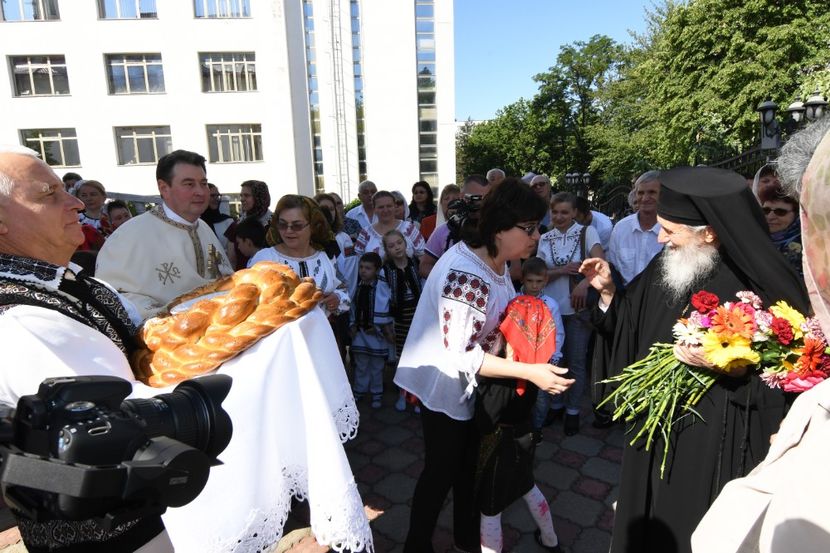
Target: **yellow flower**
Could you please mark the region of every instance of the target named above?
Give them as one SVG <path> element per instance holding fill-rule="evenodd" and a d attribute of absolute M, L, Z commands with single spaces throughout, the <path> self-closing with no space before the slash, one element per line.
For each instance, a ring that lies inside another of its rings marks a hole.
<path fill-rule="evenodd" d="M 737 334 L 721 335 L 708 330 L 703 337 L 701 343 L 705 358 L 717 367 L 727 371 L 759 363 L 760 355 L 750 348 L 751 341 Z"/>
<path fill-rule="evenodd" d="M 775 316 L 782 318 L 788 321 L 792 327 L 795 340 L 802 338 L 803 332 L 801 326 L 806 320 L 803 314 L 802 314 L 783 301 L 779 301 L 768 310 Z"/>

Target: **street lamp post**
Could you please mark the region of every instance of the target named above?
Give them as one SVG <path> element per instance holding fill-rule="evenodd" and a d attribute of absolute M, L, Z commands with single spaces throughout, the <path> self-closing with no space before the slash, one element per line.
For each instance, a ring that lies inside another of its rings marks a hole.
<path fill-rule="evenodd" d="M 761 126 L 761 144 L 760 148 L 763 150 L 771 150 L 778 149 L 781 144 L 780 128 L 775 116 L 778 108 L 777 104 L 770 99 L 768 99 L 758 105 L 757 110 L 760 114 Z"/>
<path fill-rule="evenodd" d="M 828 103 L 817 88 L 810 97 L 804 102 L 805 116 L 808 121 L 812 122 L 820 118 L 824 115 L 824 110 Z"/>

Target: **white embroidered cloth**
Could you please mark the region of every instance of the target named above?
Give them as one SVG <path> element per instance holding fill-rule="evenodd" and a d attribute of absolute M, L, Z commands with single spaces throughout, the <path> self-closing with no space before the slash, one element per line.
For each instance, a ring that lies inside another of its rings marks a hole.
<path fill-rule="evenodd" d="M 329 323 L 321 311 L 316 309 L 294 322 L 287 324 L 240 356 L 224 364 L 217 372 L 233 376 L 233 385 L 223 405 L 233 419 L 233 436 L 228 448 L 218 457 L 225 465 L 213 467 L 206 487 L 192 503 L 180 508 L 168 509 L 164 521 L 177 553 L 234 552 L 265 551 L 280 539 L 293 496 L 309 501 L 312 530 L 318 542 L 339 551 L 374 551 L 371 532 L 342 443 L 357 435 L 358 414 Z"/>

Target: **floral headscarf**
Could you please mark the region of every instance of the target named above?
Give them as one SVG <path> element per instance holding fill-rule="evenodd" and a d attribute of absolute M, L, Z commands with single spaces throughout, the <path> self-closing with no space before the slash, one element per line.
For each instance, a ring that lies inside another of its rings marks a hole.
<path fill-rule="evenodd" d="M 824 136 L 804 174 L 802 181 L 800 212 L 802 235 L 804 279 L 809 293 L 811 304 L 825 334 L 830 337 L 830 132 Z"/>
<path fill-rule="evenodd" d="M 269 212 L 269 208 L 271 199 L 268 186 L 264 181 L 248 180 L 241 184 L 242 187 L 248 187 L 251 191 L 254 205 L 253 209 L 240 215 L 240 221 L 248 217 L 254 217 L 261 219 L 265 214 Z M 268 221 L 264 221 L 263 224 L 267 225 Z"/>

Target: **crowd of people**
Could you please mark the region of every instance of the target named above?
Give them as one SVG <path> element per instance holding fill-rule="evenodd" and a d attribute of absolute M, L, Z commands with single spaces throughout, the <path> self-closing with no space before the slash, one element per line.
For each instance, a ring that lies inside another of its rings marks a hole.
<path fill-rule="evenodd" d="M 220 189 L 207 182 L 205 157 L 180 149 L 160 159 L 156 173 L 162 203 L 136 218 L 124 202 L 109 201 L 103 184 L 67 172 L 60 190 L 48 184 L 48 199 L 25 197 L 16 208 L 16 183 L 49 183 L 51 170 L 24 152 L 0 153 L 0 284 L 30 273 L 30 289 L 0 306 L 0 324 L 10 332 L 43 332 L 43 321 L 9 318 L 17 303 L 53 309 L 101 332 L 117 346 L 110 354 L 126 353 L 138 323 L 161 312 L 170 300 L 196 287 L 264 260 L 282 263 L 316 283 L 344 366 L 350 367 L 354 398 L 376 408 L 383 406 L 385 374 L 391 370 L 397 387 L 395 409 L 418 412 L 423 426 L 425 462 L 414 493 L 405 553 L 428 553 L 439 514 L 450 489 L 454 499 L 454 541 L 460 551 L 490 553 L 502 551 L 500 512 L 522 497 L 537 526 L 536 539 L 543 550 L 561 552 L 547 500 L 532 479 L 534 454 L 545 426 L 561 423 L 568 437 L 581 431 L 584 398 L 589 392 L 595 406 L 591 423 L 600 428 L 614 424 L 607 411 L 595 407 L 604 397 L 602 381 L 644 356 L 654 343 L 671 341 L 673 322 L 688 314 L 690 295 L 703 288 L 724 298 L 749 289 L 768 303 L 784 300 L 804 314 L 810 311 L 806 289 L 798 194 L 780 183 L 775 167 L 763 167 L 750 184 L 734 172 L 704 167 L 645 172 L 635 179 L 629 199 L 631 213 L 614 221 L 586 198 L 555 189 L 549 176 L 530 173 L 517 179 L 497 169 L 442 188 L 437 203 L 428 182 L 413 183 L 410 198 L 365 180 L 358 187 L 359 204 L 346 212 L 338 194 L 284 195 L 273 204 L 266 182 L 250 180 L 240 184 L 241 213 L 237 220 L 220 210 Z M 654 451 L 626 445 L 611 551 L 692 552 L 692 533 L 727 483 L 748 473 L 763 460 L 788 407 L 785 397 L 748 373 L 722 375 L 699 403 L 700 418 L 681 421 L 670 448 L 668 478 L 657 477 Z M 52 206 L 61 226 L 49 240 L 34 239 L 20 220 L 45 214 Z M 13 405 L 40 373 L 1 382 L 0 401 Z M 681 361 L 715 370 L 696 350 L 679 348 Z M 70 272 L 90 290 L 63 290 L 61 282 Z M 58 297 L 56 308 L 36 296 L 41 288 Z M 812 288 L 814 304 L 827 296 Z M 16 229 L 7 227 L 9 213 L 17 219 Z M 694 552 L 727 551 L 696 546 Z M 70 264 L 67 251 L 84 267 Z M 520 320 L 522 333 L 509 327 Z"/>

